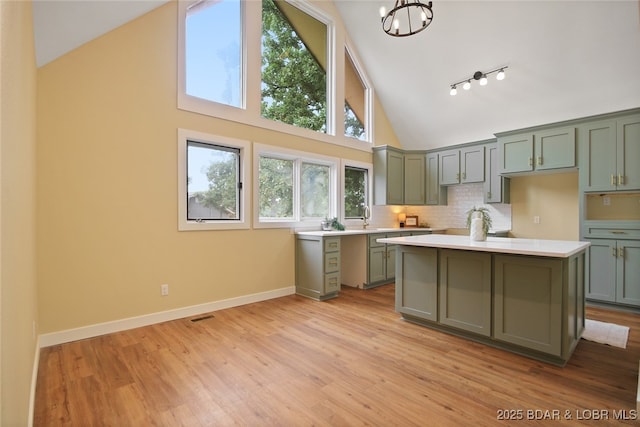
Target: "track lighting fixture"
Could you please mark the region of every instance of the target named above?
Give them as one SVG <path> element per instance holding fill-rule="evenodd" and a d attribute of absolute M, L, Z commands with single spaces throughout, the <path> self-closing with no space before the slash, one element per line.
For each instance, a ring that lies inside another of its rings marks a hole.
<path fill-rule="evenodd" d="M 457 93 L 457 86 L 461 84 L 464 90 L 469 90 L 471 87 L 471 79 L 478 81 L 481 86 L 487 85 L 488 81 L 487 76 L 491 74 L 496 73 L 496 80 L 500 81 L 505 78 L 505 72 L 504 70 L 508 68 L 508 66 L 504 66 L 487 72 L 476 71 L 472 77 L 464 79 L 451 85 L 450 94 L 451 96 L 455 96 Z"/>

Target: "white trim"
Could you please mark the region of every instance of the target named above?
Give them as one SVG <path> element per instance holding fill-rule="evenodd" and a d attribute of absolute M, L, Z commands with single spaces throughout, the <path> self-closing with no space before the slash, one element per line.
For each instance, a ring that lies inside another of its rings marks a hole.
<path fill-rule="evenodd" d="M 40 335 L 39 344 L 41 348 L 117 332 L 164 322 L 184 318 L 225 309 L 287 296 L 295 294 L 295 286 L 290 286 L 283 288 L 222 300 L 201 304 L 160 312 L 81 327 Z"/>
<path fill-rule="evenodd" d="M 251 143 L 248 141 L 220 136 L 184 129 L 178 129 L 178 178 L 178 231 L 211 230 L 249 229 L 251 222 L 250 218 L 251 212 L 250 206 L 251 180 Z M 239 220 L 211 221 L 198 222 L 187 220 L 187 141 L 192 141 L 220 145 L 240 149 L 240 180 L 243 186 L 240 192 L 240 205 Z"/>
<path fill-rule="evenodd" d="M 35 352 L 33 362 L 31 381 L 30 387 L 29 402 L 29 407 L 28 420 L 27 427 L 32 427 L 33 426 L 35 407 L 35 397 L 37 382 L 39 368 L 40 352 L 40 339 L 39 335 L 36 339 Z"/>

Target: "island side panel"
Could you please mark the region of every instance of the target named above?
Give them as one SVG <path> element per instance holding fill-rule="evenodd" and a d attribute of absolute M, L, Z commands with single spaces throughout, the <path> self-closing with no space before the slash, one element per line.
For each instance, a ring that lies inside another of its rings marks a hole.
<path fill-rule="evenodd" d="M 442 249 L 440 253 L 439 293 L 440 297 L 439 323 L 489 337 L 491 333 L 492 314 L 491 305 L 492 255 L 488 253 Z"/>
<path fill-rule="evenodd" d="M 563 311 L 562 307 L 563 291 L 563 263 L 562 259 L 507 255 L 496 255 L 494 260 L 495 273 L 494 320 L 494 337 L 499 340 L 560 357 L 562 352 Z"/>
<path fill-rule="evenodd" d="M 396 254 L 396 310 L 404 315 L 414 316 L 418 318 L 435 322 L 438 318 L 438 250 L 434 248 L 425 248 L 405 246 L 398 246 Z"/>

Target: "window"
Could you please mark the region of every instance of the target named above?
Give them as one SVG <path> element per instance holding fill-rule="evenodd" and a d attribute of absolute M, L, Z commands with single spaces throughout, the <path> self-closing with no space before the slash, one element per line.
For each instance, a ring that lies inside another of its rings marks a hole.
<path fill-rule="evenodd" d="M 262 0 L 262 51 L 261 114 L 265 118 L 320 132 L 327 132 L 327 86 L 326 82 L 327 46 L 327 30 L 326 25 L 283 0 Z"/>
<path fill-rule="evenodd" d="M 232 0 L 210 1 L 205 0 L 194 4 L 187 8 L 185 28 L 185 57 L 186 79 L 186 93 L 191 96 L 235 107 L 242 107 L 242 9 L 240 0 Z"/>
<path fill-rule="evenodd" d="M 366 109 L 367 103 L 366 101 L 367 87 L 363 82 L 362 78 L 355 65 L 348 49 L 345 49 L 345 95 L 344 112 L 345 136 L 362 140 L 367 140 L 367 134 L 365 125 L 366 121 Z"/>
<path fill-rule="evenodd" d="M 248 182 L 248 171 L 244 165 L 249 146 L 249 142 L 180 129 L 178 133 L 178 164 L 179 230 L 229 229 L 248 228 L 250 223 L 245 217 L 249 199 L 249 190 L 244 187 L 243 183 Z"/>
<path fill-rule="evenodd" d="M 179 11 L 178 80 L 177 100 L 178 108 L 185 110 L 316 140 L 368 151 L 372 145 L 361 141 L 372 141 L 371 121 L 372 113 L 372 89 L 351 49 L 336 48 L 335 41 L 345 39 L 344 29 L 335 27 L 331 15 L 335 10 L 331 3 L 296 0 L 187 0 L 178 2 Z M 345 55 L 345 71 L 334 75 L 338 61 L 335 55 Z M 336 93 L 344 87 L 348 94 Z"/>
<path fill-rule="evenodd" d="M 286 227 L 311 225 L 319 226 L 321 220 L 327 217 L 337 216 L 337 203 L 338 159 L 258 144 L 254 144 L 254 159 L 258 171 L 255 184 L 256 192 L 257 219 L 254 223 L 254 227 Z"/>
<path fill-rule="evenodd" d="M 344 219 L 356 219 L 363 218 L 364 214 L 364 206 L 368 206 L 368 169 L 350 166 L 345 166 L 344 171 Z"/>

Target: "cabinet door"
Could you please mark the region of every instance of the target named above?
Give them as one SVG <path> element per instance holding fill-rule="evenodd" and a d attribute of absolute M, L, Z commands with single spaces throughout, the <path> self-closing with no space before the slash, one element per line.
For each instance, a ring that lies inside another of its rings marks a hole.
<path fill-rule="evenodd" d="M 484 203 L 509 203 L 510 199 L 509 190 L 509 178 L 504 178 L 498 174 L 498 150 L 497 145 L 491 145 L 486 147 L 486 162 L 485 173 L 486 177 L 484 185 Z"/>
<path fill-rule="evenodd" d="M 426 155 L 426 205 L 447 205 L 447 192 L 446 188 L 441 188 L 439 182 L 439 157 L 438 153 L 431 153 Z"/>
<path fill-rule="evenodd" d="M 440 301 L 438 318 L 440 323 L 486 336 L 491 336 L 491 254 L 478 252 L 449 250 L 443 249 L 440 253 L 440 274 L 439 283 Z"/>
<path fill-rule="evenodd" d="M 386 280 L 394 280 L 396 271 L 395 267 L 397 250 L 397 245 L 386 245 Z"/>
<path fill-rule="evenodd" d="M 425 205 L 426 170 L 426 160 L 424 154 L 404 154 L 404 205 Z"/>
<path fill-rule="evenodd" d="M 437 264 L 437 249 L 402 246 L 398 248 L 397 257 L 398 271 L 402 271 L 401 276 L 396 278 L 396 311 L 427 320 L 437 321 L 438 311 L 437 297 L 438 293 L 437 286 L 438 269 Z"/>
<path fill-rule="evenodd" d="M 601 121 L 583 125 L 578 128 L 578 138 L 580 158 L 580 167 L 579 171 L 580 183 L 581 188 L 585 191 L 611 191 L 616 189 L 615 181 L 614 179 L 617 173 L 616 158 L 616 123 L 613 121 Z"/>
<path fill-rule="evenodd" d="M 460 161 L 461 165 L 460 167 L 461 171 L 460 182 L 465 183 L 484 182 L 485 178 L 485 147 L 483 146 L 476 146 L 464 148 L 460 150 Z"/>
<path fill-rule="evenodd" d="M 439 168 L 440 173 L 439 180 L 440 185 L 454 185 L 460 183 L 460 154 L 459 150 L 451 150 L 447 151 L 441 152 L 439 154 L 440 161 Z"/>
<path fill-rule="evenodd" d="M 386 204 L 404 204 L 404 155 L 391 151 L 387 152 L 387 197 Z"/>
<path fill-rule="evenodd" d="M 533 170 L 533 138 L 532 134 L 523 134 L 498 138 L 498 144 L 499 174 L 509 173 L 526 172 Z"/>
<path fill-rule="evenodd" d="M 617 255 L 616 241 L 605 239 L 593 239 L 587 252 L 587 264 L 586 268 L 587 272 L 586 283 L 587 283 L 586 298 L 594 300 L 616 302 L 616 277 Z"/>
<path fill-rule="evenodd" d="M 640 241 L 630 240 L 617 240 L 617 265 L 616 272 L 617 302 L 640 306 Z"/>
<path fill-rule="evenodd" d="M 636 115 L 625 119 L 618 120 L 617 125 L 617 135 L 618 139 L 617 154 L 617 188 L 620 190 L 636 190 L 640 189 L 640 115 Z"/>
<path fill-rule="evenodd" d="M 378 282 L 386 280 L 386 248 L 383 244 L 383 246 L 373 247 L 369 249 L 369 263 L 368 267 L 369 279 L 369 284 Z"/>
<path fill-rule="evenodd" d="M 562 308 L 563 286 L 562 274 L 563 270 L 562 260 L 536 258 L 521 256 L 495 255 L 495 267 L 494 337 L 500 340 L 561 357 L 562 349 Z"/>
<path fill-rule="evenodd" d="M 565 168 L 572 168 L 576 166 L 576 158 L 575 127 L 556 129 L 538 132 L 534 136 L 535 170 L 543 170 Z"/>

